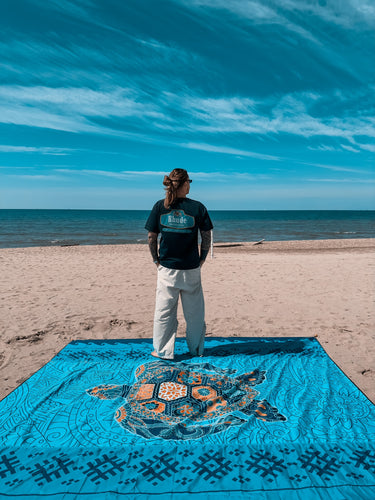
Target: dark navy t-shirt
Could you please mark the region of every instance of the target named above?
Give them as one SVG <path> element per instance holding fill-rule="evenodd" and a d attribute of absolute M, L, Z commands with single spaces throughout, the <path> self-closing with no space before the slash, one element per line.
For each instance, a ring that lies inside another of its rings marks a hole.
<path fill-rule="evenodd" d="M 145 225 L 147 230 L 161 235 L 160 246 L 159 250 L 160 262 L 162 266 L 173 269 L 193 269 L 199 267 L 200 262 L 198 246 L 198 230 L 205 231 L 211 230 L 213 227 L 211 220 L 205 207 L 202 203 L 188 198 L 178 198 L 171 208 L 164 208 L 164 200 L 159 200 L 154 206 Z"/>

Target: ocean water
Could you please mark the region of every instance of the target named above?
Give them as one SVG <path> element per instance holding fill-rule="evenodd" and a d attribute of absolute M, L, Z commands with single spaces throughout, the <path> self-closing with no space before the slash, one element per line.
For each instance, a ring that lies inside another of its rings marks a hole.
<path fill-rule="evenodd" d="M 2 210 L 0 212 L 0 248 L 43 246 L 147 243 L 147 232 L 143 227 L 150 211 L 114 210 Z M 375 211 L 209 211 L 214 225 L 214 242 L 256 241 L 263 239 L 270 241 L 293 240 L 312 240 L 342 238 L 375 238 Z"/>

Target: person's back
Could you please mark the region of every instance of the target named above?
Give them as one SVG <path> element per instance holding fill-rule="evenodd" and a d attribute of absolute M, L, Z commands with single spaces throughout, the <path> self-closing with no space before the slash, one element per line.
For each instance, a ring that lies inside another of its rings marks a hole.
<path fill-rule="evenodd" d="M 186 337 L 191 355 L 202 355 L 203 350 L 205 330 L 204 315 L 204 302 L 201 281 L 200 269 L 206 258 L 210 247 L 212 223 L 204 205 L 198 201 L 192 200 L 185 197 L 189 193 L 191 181 L 186 171 L 182 169 L 174 169 L 169 176 L 165 176 L 163 183 L 166 187 L 166 198 L 155 203 L 145 226 L 148 231 L 149 244 L 152 257 L 158 268 L 158 278 L 154 324 L 154 356 L 166 359 L 174 359 L 174 344 L 177 331 L 177 304 L 180 295 L 187 326 Z M 198 230 L 201 234 L 202 240 L 200 252 L 198 246 Z M 161 234 L 159 253 L 158 251 L 157 237 Z"/>
<path fill-rule="evenodd" d="M 161 234 L 159 253 L 160 264 L 166 267 L 174 269 L 193 269 L 199 267 L 200 263 L 200 256 L 198 246 L 198 231 L 210 230 L 212 226 L 206 209 L 201 202 L 186 198 L 177 198 L 171 207 L 165 208 L 163 199 L 157 202 L 147 224 L 147 228 L 152 228 L 153 231 Z"/>

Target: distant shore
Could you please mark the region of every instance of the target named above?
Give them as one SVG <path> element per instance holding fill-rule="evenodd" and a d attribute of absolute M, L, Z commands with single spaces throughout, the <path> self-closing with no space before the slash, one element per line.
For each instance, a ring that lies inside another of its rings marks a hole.
<path fill-rule="evenodd" d="M 269 337 L 316 336 L 326 351 L 338 365 L 369 398 L 375 401 L 375 318 L 374 303 L 375 291 L 374 238 L 307 240 L 250 242 L 214 243 L 214 259 L 208 258 L 202 270 L 206 307 L 207 335 Z M 18 248 L 0 249 L 0 264 L 2 272 L 0 283 L 0 398 L 4 397 L 47 362 L 72 339 L 151 338 L 156 280 L 156 270 L 145 244 L 120 245 L 116 244 Z M 179 335 L 184 335 L 184 319 L 179 309 Z"/>

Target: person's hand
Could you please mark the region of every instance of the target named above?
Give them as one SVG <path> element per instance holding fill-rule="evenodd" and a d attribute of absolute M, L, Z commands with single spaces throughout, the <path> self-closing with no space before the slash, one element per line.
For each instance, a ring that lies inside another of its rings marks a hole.
<path fill-rule="evenodd" d="M 200 263 L 200 267 L 202 267 L 205 262 L 205 260 L 201 260 Z"/>

